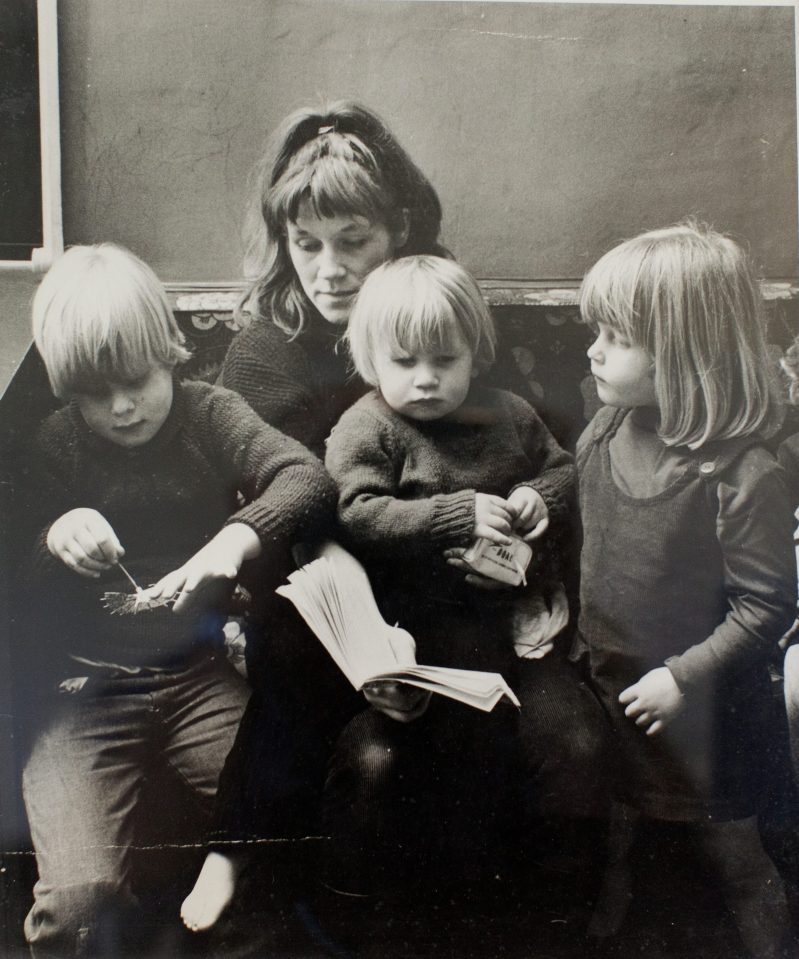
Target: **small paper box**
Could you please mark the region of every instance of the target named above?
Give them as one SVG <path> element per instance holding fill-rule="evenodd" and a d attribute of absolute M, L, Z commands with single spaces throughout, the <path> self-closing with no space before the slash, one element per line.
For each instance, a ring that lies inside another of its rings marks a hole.
<path fill-rule="evenodd" d="M 526 582 L 525 573 L 532 557 L 532 548 L 518 536 L 512 536 L 512 543 L 508 546 L 500 545 L 483 538 L 478 539 L 464 554 L 463 558 L 473 571 L 489 578 L 515 586 Z"/>

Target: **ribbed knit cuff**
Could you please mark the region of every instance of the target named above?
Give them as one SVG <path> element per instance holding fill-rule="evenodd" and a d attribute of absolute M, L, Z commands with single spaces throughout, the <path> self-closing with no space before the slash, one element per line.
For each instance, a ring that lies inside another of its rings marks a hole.
<path fill-rule="evenodd" d="M 472 540 L 475 522 L 475 490 L 468 489 L 449 494 L 444 494 L 433 497 L 434 505 L 430 532 L 431 538 L 434 542 L 452 546 L 466 545 Z"/>
<path fill-rule="evenodd" d="M 327 515 L 333 516 L 334 496 L 332 484 L 321 469 L 314 465 L 298 465 L 283 471 L 278 481 L 269 486 L 265 494 L 240 509 L 223 524 L 242 523 L 251 527 L 265 545 L 285 536 L 288 541 L 299 535 L 324 526 L 324 520 Z"/>
<path fill-rule="evenodd" d="M 571 515 L 575 484 L 568 482 L 561 471 L 574 471 L 573 467 L 570 465 L 557 468 L 556 477 L 540 476 L 527 482 L 516 485 L 510 492 L 520 487 L 525 486 L 532 488 L 541 495 L 547 507 L 549 514 L 550 524 L 559 525 L 569 523 Z"/>

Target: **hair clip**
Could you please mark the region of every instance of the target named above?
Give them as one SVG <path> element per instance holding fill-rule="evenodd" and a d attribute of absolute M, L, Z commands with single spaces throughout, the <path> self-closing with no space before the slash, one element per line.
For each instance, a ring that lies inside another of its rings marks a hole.
<path fill-rule="evenodd" d="M 317 133 L 317 137 L 327 133 L 335 132 L 337 128 L 335 123 L 331 125 L 320 126 Z"/>

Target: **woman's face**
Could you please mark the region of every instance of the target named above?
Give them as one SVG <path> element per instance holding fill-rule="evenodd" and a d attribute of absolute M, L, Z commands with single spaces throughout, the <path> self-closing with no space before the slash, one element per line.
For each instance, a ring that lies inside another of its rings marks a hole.
<path fill-rule="evenodd" d="M 329 322 L 338 325 L 346 324 L 356 295 L 365 279 L 373 269 L 394 256 L 396 250 L 403 245 L 407 237 L 407 229 L 394 233 L 384 224 L 359 215 L 344 215 L 320 218 L 310 211 L 307 202 L 302 202 L 296 221 L 287 223 L 287 245 L 290 258 L 305 294 L 325 319 Z"/>

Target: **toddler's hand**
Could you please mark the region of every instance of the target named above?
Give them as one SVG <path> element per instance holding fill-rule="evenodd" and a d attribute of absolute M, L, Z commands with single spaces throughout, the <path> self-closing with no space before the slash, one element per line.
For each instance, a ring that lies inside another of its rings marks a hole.
<path fill-rule="evenodd" d="M 625 715 L 635 721 L 636 725 L 646 728 L 647 735 L 657 735 L 683 710 L 684 698 L 670 670 L 664 666 L 653 669 L 645 674 L 639 681 L 626 689 L 619 696 L 619 702 L 626 706 Z"/>
<path fill-rule="evenodd" d="M 47 537 L 47 546 L 50 553 L 81 576 L 98 579 L 101 572 L 110 569 L 125 553 L 113 529 L 105 518 L 98 511 L 88 508 L 76 508 L 62 515 L 50 527 Z"/>
<path fill-rule="evenodd" d="M 507 590 L 513 588 L 508 584 L 484 576 L 474 571 L 463 558 L 466 548 L 462 547 L 453 547 L 442 552 L 447 563 L 461 571 L 466 573 L 465 580 L 468 584 L 483 589 L 492 591 L 497 590 Z"/>
<path fill-rule="evenodd" d="M 410 633 L 398 626 L 388 627 L 386 633 L 390 647 L 398 663 L 404 665 L 416 665 L 416 643 Z"/>
<path fill-rule="evenodd" d="M 260 540 L 252 528 L 242 523 L 232 523 L 224 528 L 181 567 L 165 576 L 154 585 L 142 591 L 141 599 L 167 599 L 179 594 L 172 611 L 178 613 L 187 608 L 205 586 L 222 579 L 235 580 L 243 561 L 259 555 L 261 548 Z"/>
<path fill-rule="evenodd" d="M 475 538 L 484 538 L 492 542 L 504 545 L 509 545 L 511 541 L 509 535 L 514 515 L 509 507 L 508 501 L 496 495 L 475 493 L 475 522 L 473 534 Z"/>
<path fill-rule="evenodd" d="M 419 688 L 405 683 L 386 681 L 377 681 L 363 687 L 364 696 L 371 705 L 391 718 L 399 722 L 408 723 L 420 717 L 426 710 L 430 702 L 431 692 Z"/>
<path fill-rule="evenodd" d="M 545 533 L 549 525 L 549 517 L 548 508 L 543 498 L 539 492 L 531 487 L 525 486 L 520 486 L 513 491 L 508 498 L 507 503 L 514 516 L 512 523 L 513 530 L 519 534 L 526 541 L 531 541 L 538 538 Z"/>

